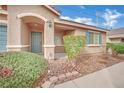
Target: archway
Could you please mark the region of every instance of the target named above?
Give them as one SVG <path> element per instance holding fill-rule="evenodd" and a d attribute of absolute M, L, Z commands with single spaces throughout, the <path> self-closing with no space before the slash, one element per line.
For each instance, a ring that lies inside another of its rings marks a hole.
<path fill-rule="evenodd" d="M 21 45 L 23 46 L 22 49 L 22 50 L 27 51 L 33 52 L 36 53 L 42 53 L 43 55 L 44 51 L 44 46 L 43 48 L 44 42 L 44 29 L 45 23 L 47 20 L 43 17 L 37 14 L 31 13 L 21 13 L 23 14 L 19 14 L 17 17 L 21 20 L 20 24 L 21 32 Z"/>

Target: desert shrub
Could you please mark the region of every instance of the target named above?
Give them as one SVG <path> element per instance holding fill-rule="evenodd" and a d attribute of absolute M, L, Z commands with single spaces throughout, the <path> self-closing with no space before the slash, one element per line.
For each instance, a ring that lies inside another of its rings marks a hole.
<path fill-rule="evenodd" d="M 106 50 L 108 51 L 109 48 L 111 48 L 112 44 L 113 43 L 106 43 Z"/>
<path fill-rule="evenodd" d="M 124 43 L 113 43 L 111 46 L 111 50 L 112 48 L 113 53 L 120 54 L 124 54 Z"/>
<path fill-rule="evenodd" d="M 64 36 L 64 44 L 65 50 L 68 56 L 68 57 L 70 60 L 77 56 L 80 52 L 80 51 L 84 49 L 85 43 L 85 37 L 84 36 L 80 36 L 66 35 L 68 36 Z"/>
<path fill-rule="evenodd" d="M 15 87 L 21 88 L 26 87 L 24 88 L 28 87 L 32 87 L 34 82 L 42 75 L 43 75 L 46 70 L 47 70 L 48 66 L 47 62 L 41 55 L 33 54 L 35 53 L 21 52 L 9 52 L 5 53 L 2 53 L 0 56 L 0 87 L 13 88 L 11 87 L 17 88 Z"/>

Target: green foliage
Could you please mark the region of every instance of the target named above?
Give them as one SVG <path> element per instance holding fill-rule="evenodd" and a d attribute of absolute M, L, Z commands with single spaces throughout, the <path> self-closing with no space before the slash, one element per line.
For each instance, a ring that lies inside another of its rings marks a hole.
<path fill-rule="evenodd" d="M 6 77 L 5 75 L 4 77 L 0 75 L 0 82 L 0 87 L 13 88 L 11 87 L 17 88 L 15 87 L 21 88 L 32 87 L 34 82 L 42 75 L 43 75 L 46 70 L 47 70 L 48 66 L 48 64 L 46 60 L 40 55 L 35 54 L 26 52 L 6 52 L 8 53 L 4 53 L 0 55 L 0 72 L 1 72 L 0 74 L 2 73 L 2 69 L 7 68 L 7 69 L 11 69 L 11 73 L 10 76 Z M 4 73 L 6 71 L 5 69 Z"/>
<path fill-rule="evenodd" d="M 124 43 L 113 43 L 111 46 L 113 52 L 115 52 L 117 54 L 124 54 Z"/>
<path fill-rule="evenodd" d="M 107 43 L 106 46 L 107 52 L 110 47 L 111 49 L 112 44 L 113 43 Z"/>
<path fill-rule="evenodd" d="M 107 43 L 106 47 L 108 51 L 109 47 L 110 48 L 112 49 L 112 53 L 115 54 L 124 54 L 124 43 Z"/>
<path fill-rule="evenodd" d="M 66 53 L 67 53 L 68 57 L 70 60 L 77 56 L 80 52 L 80 51 L 84 49 L 85 43 L 85 37 L 83 36 L 79 36 L 67 35 L 69 36 L 64 36 L 64 45 Z"/>

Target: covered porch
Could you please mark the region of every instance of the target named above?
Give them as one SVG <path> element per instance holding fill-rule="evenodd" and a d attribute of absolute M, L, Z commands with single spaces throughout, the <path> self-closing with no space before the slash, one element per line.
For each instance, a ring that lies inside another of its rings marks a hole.
<path fill-rule="evenodd" d="M 54 37 L 55 51 L 54 49 L 55 55 L 55 59 L 67 59 L 68 58 L 64 47 L 64 41 L 63 40 L 64 36 L 74 34 L 75 29 L 73 27 L 61 24 L 55 23 L 55 27 L 54 34 L 55 32 Z"/>
<path fill-rule="evenodd" d="M 52 23 L 52 21 L 51 20 L 45 21 L 44 20 L 39 18 L 35 16 L 24 16 L 19 19 L 20 23 L 21 37 L 20 36 L 21 40 L 21 42 L 22 48 L 21 46 L 21 51 L 26 51 L 35 53 L 43 55 L 46 59 L 66 59 L 67 57 L 67 55 L 66 55 L 63 43 L 63 37 L 66 35 L 72 34 L 75 29 L 74 28 L 63 25 Z"/>

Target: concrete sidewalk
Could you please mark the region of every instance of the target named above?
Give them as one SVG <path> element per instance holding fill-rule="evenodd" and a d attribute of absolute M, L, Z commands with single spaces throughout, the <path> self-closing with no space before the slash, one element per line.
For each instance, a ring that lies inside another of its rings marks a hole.
<path fill-rule="evenodd" d="M 104 69 L 93 73 L 77 79 L 67 82 L 66 82 L 62 84 L 56 85 L 55 88 L 112 88 L 116 87 L 119 88 L 124 88 L 124 62 L 120 62 L 122 63 L 119 63 L 110 67 Z"/>

